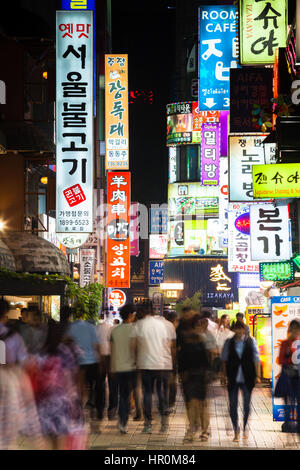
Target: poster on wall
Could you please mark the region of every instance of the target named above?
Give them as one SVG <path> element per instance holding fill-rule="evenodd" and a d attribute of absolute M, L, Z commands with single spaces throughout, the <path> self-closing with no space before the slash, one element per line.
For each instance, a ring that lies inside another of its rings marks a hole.
<path fill-rule="evenodd" d="M 229 90 L 230 86 L 230 68 L 235 68 L 239 67 L 238 60 L 238 8 L 234 5 L 209 5 L 199 7 L 198 14 L 199 48 L 198 64 L 199 72 L 199 104 L 200 110 L 214 109 L 219 110 L 229 110 L 230 102 Z"/>
<path fill-rule="evenodd" d="M 284 421 L 286 406 L 282 399 L 274 397 L 274 392 L 277 381 L 281 372 L 281 366 L 278 362 L 281 342 L 287 339 L 289 323 L 294 319 L 300 319 L 300 297 L 292 296 L 288 296 L 286 297 L 271 297 L 271 308 L 272 330 L 272 379 L 273 401 L 273 421 Z M 293 352 L 292 360 L 297 363 L 297 353 L 299 341 L 296 341 L 291 348 Z M 290 410 L 290 421 L 296 418 L 294 411 L 296 410 Z"/>
<path fill-rule="evenodd" d="M 93 11 L 56 11 L 56 18 L 56 231 L 60 233 L 93 233 L 93 179 L 94 157 L 93 126 Z"/>

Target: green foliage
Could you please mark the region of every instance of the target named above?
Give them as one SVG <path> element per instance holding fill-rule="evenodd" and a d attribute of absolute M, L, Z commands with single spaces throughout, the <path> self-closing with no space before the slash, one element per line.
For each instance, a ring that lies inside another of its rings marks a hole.
<path fill-rule="evenodd" d="M 84 319 L 97 319 L 102 299 L 103 285 L 96 282 L 90 284 L 84 287 L 79 287 L 70 277 L 57 274 L 39 274 L 19 273 L 2 268 L 0 268 L 0 281 L 24 281 L 38 283 L 48 282 L 53 284 L 59 281 L 64 281 L 66 284 L 66 298 L 68 298 L 75 307 L 77 312 L 84 312 Z"/>
<path fill-rule="evenodd" d="M 179 316 L 181 316 L 182 310 L 185 307 L 191 307 L 194 311 L 199 312 L 200 312 L 202 295 L 201 290 L 199 290 L 198 292 L 197 290 L 191 298 L 187 297 L 178 302 L 175 306 L 175 309 Z"/>

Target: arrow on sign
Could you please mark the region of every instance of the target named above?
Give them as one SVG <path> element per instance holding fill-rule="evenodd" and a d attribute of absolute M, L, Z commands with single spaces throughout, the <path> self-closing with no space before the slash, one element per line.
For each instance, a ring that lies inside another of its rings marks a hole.
<path fill-rule="evenodd" d="M 215 103 L 213 98 L 208 98 L 207 98 L 205 103 L 204 101 L 204 105 L 208 107 L 209 108 L 215 107 L 214 106 L 218 103 Z"/>

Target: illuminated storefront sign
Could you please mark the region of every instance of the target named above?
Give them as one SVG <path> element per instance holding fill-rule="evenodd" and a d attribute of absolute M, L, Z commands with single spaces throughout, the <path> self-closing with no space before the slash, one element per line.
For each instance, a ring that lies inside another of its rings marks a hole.
<path fill-rule="evenodd" d="M 149 237 L 149 258 L 152 259 L 162 259 L 167 254 L 168 248 L 168 236 L 166 235 L 150 234 Z"/>
<path fill-rule="evenodd" d="M 169 184 L 176 182 L 177 178 L 177 152 L 176 147 L 169 147 Z"/>
<path fill-rule="evenodd" d="M 203 186 L 210 185 L 219 185 L 220 169 L 220 123 L 202 123 L 201 142 L 201 183 Z"/>
<path fill-rule="evenodd" d="M 265 0 L 240 0 L 240 10 L 241 14 L 240 23 L 240 44 L 241 64 L 245 65 L 264 64 L 274 64 L 275 49 L 281 47 L 286 47 L 287 31 L 287 4 L 286 0 L 272 0 L 272 2 Z"/>
<path fill-rule="evenodd" d="M 199 68 L 199 106 L 200 110 L 229 110 L 229 106 L 230 68 L 235 68 L 239 67 L 238 62 L 238 11 L 236 6 L 232 5 L 210 5 L 199 7 L 198 21 L 199 31 L 199 56 L 198 60 Z"/>
<path fill-rule="evenodd" d="M 272 379 L 272 355 L 271 332 L 271 318 L 266 316 L 258 316 L 256 319 L 256 338 L 259 354 L 261 364 L 262 378 L 267 379 Z"/>
<path fill-rule="evenodd" d="M 90 234 L 86 233 L 77 233 L 71 234 L 73 233 L 67 234 L 57 233 L 56 235 L 57 239 L 61 244 L 67 248 L 72 249 L 76 249 L 83 245 L 88 239 Z"/>
<path fill-rule="evenodd" d="M 254 198 L 300 198 L 300 163 L 293 163 L 291 164 L 282 164 L 260 165 L 255 165 L 252 167 L 253 175 L 253 192 Z"/>
<path fill-rule="evenodd" d="M 292 297 L 288 296 L 286 297 L 271 297 L 271 307 L 272 329 L 272 387 L 274 392 L 276 384 L 282 369 L 282 367 L 279 363 L 279 355 L 281 342 L 287 339 L 289 323 L 294 319 L 298 319 L 300 316 L 300 297 Z M 284 400 L 275 397 L 273 392 L 273 421 L 285 421 L 285 409 L 287 405 L 284 405 Z M 291 347 L 292 351 L 297 351 L 299 341 L 297 340 Z M 296 419 L 296 417 L 293 410 L 290 418 L 291 420 Z"/>
<path fill-rule="evenodd" d="M 82 248 L 79 250 L 80 254 L 80 287 L 83 287 L 89 284 L 94 281 L 95 257 L 95 250 L 93 249 L 86 249 Z"/>
<path fill-rule="evenodd" d="M 198 102 L 180 102 L 176 103 L 168 104 L 166 108 L 167 112 L 167 146 L 190 144 L 196 144 L 201 143 L 201 134 L 202 124 L 207 122 L 211 123 L 220 122 L 220 111 L 199 111 Z"/>
<path fill-rule="evenodd" d="M 150 233 L 155 234 L 167 234 L 168 232 L 168 209 L 167 207 L 165 208 L 151 208 L 150 211 Z"/>
<path fill-rule="evenodd" d="M 176 216 L 180 215 L 184 216 L 195 215 L 203 218 L 207 218 L 211 217 L 214 218 L 218 217 L 218 202 L 219 188 L 215 186 L 202 187 L 199 183 L 177 183 L 168 185 L 169 216 Z"/>
<path fill-rule="evenodd" d="M 123 170 L 129 168 L 129 134 L 128 111 L 128 54 L 105 54 L 105 132 L 106 154 L 106 170 Z"/>
<path fill-rule="evenodd" d="M 236 282 L 236 274 L 228 272 L 225 262 L 217 261 L 214 263 L 210 263 L 209 270 L 209 276 L 207 280 L 207 286 L 206 299 L 214 304 L 221 306 L 229 303 L 238 301 L 238 292 Z"/>
<path fill-rule="evenodd" d="M 253 260 L 261 260 L 272 261 L 289 260 L 291 257 L 291 246 L 290 225 L 288 207 L 287 205 L 275 207 L 273 204 L 256 204 L 250 206 L 250 224 L 251 256 Z"/>
<path fill-rule="evenodd" d="M 107 237 L 107 262 L 106 266 L 107 280 L 107 287 L 130 288 L 130 172 L 107 172 L 107 225 L 106 229 Z"/>
<path fill-rule="evenodd" d="M 139 204 L 137 203 L 132 203 L 130 207 L 130 255 L 133 256 L 138 256 L 139 254 Z"/>
<path fill-rule="evenodd" d="M 126 302 L 126 295 L 124 292 L 124 291 L 118 289 L 114 289 L 112 290 L 111 290 L 108 296 L 108 301 L 115 311 L 119 310 Z"/>
<path fill-rule="evenodd" d="M 163 281 L 164 275 L 163 276 L 164 262 L 162 261 L 155 260 L 151 261 L 150 259 L 149 264 L 149 285 L 159 285 L 164 282 Z"/>
<path fill-rule="evenodd" d="M 238 276 L 237 285 L 238 283 L 238 288 L 259 288 L 260 286 L 260 280 L 259 273 L 239 273 Z"/>
<path fill-rule="evenodd" d="M 229 201 L 253 201 L 252 165 L 264 164 L 264 151 L 263 140 L 267 135 L 263 134 L 251 135 L 242 135 L 229 136 Z"/>
<path fill-rule="evenodd" d="M 289 281 L 294 280 L 294 267 L 293 262 L 288 261 L 284 262 L 273 262 L 259 263 L 260 273 L 260 281 Z"/>
<path fill-rule="evenodd" d="M 61 0 L 62 2 L 62 9 L 65 10 L 95 10 L 95 0 Z"/>
<path fill-rule="evenodd" d="M 93 138 L 93 11 L 56 11 L 56 18 L 56 156 L 56 231 L 64 233 L 69 232 L 93 232 L 93 172 L 94 162 L 93 155 L 94 151 Z"/>

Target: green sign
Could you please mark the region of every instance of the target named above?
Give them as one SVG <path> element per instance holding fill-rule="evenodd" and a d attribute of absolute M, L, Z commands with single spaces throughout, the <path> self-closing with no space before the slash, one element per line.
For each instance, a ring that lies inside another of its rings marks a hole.
<path fill-rule="evenodd" d="M 241 64 L 245 65 L 252 64 L 273 64 L 274 62 L 276 48 L 282 47 L 286 47 L 286 42 L 288 30 L 287 27 L 287 0 L 274 0 L 270 1 L 264 0 L 240 0 L 240 46 Z"/>
<path fill-rule="evenodd" d="M 278 199 L 281 198 L 300 198 L 300 163 L 295 163 L 291 164 L 281 164 L 259 165 L 252 165 L 253 179 L 253 197 L 261 199 L 272 198 Z"/>
<path fill-rule="evenodd" d="M 293 259 L 293 263 L 294 262 L 298 269 L 300 269 L 300 254 L 296 255 Z"/>
<path fill-rule="evenodd" d="M 260 275 L 260 281 L 289 281 L 294 280 L 294 269 L 293 262 L 289 261 L 284 262 L 273 262 L 259 263 Z"/>

